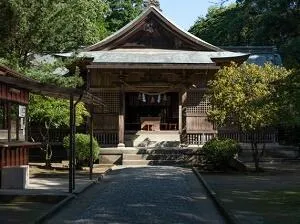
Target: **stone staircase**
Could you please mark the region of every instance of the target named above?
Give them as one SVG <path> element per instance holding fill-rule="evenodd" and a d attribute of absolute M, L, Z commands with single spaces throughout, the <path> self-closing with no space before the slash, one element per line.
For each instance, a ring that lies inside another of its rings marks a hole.
<path fill-rule="evenodd" d="M 137 148 L 133 149 L 127 149 L 123 150 L 123 165 L 191 165 L 195 163 L 197 159 L 197 155 L 196 154 L 195 149 L 171 148 L 147 148 L 149 149 L 141 148 Z"/>
<path fill-rule="evenodd" d="M 102 148 L 100 152 L 100 157 L 99 164 L 107 164 L 126 165 L 130 166 L 137 165 L 192 165 L 197 163 L 198 159 L 197 149 L 195 148 L 166 147 L 154 147 L 150 148 L 142 147 L 144 148 L 131 147 L 127 147 L 122 149 L 116 148 Z"/>
<path fill-rule="evenodd" d="M 180 135 L 178 131 L 139 131 L 137 132 L 129 132 L 125 133 L 125 143 L 126 147 L 150 148 L 161 147 L 159 148 L 166 147 L 179 147 L 180 145 Z"/>

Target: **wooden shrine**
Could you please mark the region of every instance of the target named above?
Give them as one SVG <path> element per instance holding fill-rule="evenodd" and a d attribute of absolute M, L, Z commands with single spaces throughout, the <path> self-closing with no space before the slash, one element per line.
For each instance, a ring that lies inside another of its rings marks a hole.
<path fill-rule="evenodd" d="M 202 138 L 203 141 L 215 135 L 217 131 L 212 123 L 208 121 L 206 113 L 210 106 L 205 96 L 208 81 L 212 79 L 219 68 L 232 62 L 241 63 L 248 59 L 249 54 L 226 51 L 210 44 L 179 28 L 164 16 L 160 10 L 151 4 L 134 20 L 123 28 L 100 42 L 85 48 L 77 56 L 81 59 L 81 72 L 86 81 L 87 89 L 104 100 L 105 106 L 95 107 L 93 112 L 94 120 L 94 133 L 101 145 L 125 147 L 125 133 L 141 131 L 172 131 L 177 132 L 181 135 L 181 139 L 188 144 L 192 143 L 193 139 Z M 57 56 L 66 57 L 71 56 L 71 54 L 60 54 Z"/>

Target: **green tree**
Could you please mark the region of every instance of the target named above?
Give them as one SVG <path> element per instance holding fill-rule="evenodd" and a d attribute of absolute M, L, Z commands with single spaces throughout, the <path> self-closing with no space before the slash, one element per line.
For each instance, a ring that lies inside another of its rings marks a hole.
<path fill-rule="evenodd" d="M 134 19 L 141 13 L 143 9 L 143 5 L 144 1 L 142 0 L 107 0 L 110 10 L 106 18 L 106 26 L 109 31 L 114 32 L 120 29 L 124 26 L 126 25 Z"/>
<path fill-rule="evenodd" d="M 49 142 L 50 136 L 50 128 L 61 128 L 69 126 L 69 101 L 62 99 L 58 99 L 51 97 L 32 94 L 30 95 L 29 112 L 29 117 L 32 125 L 38 126 L 43 137 L 43 141 L 44 145 L 43 149 L 45 153 L 46 166 L 49 167 L 51 166 L 52 151 L 51 146 Z M 62 64 L 58 63 L 59 64 L 47 65 L 40 65 L 36 67 L 28 68 L 22 71 L 22 73 L 29 77 L 36 79 L 43 83 L 51 83 L 57 86 L 64 87 L 75 88 L 83 84 L 82 78 L 77 74 L 68 77 L 60 76 L 53 73 L 57 68 L 61 68 Z M 83 102 L 79 102 L 76 107 L 76 126 L 81 125 L 89 114 Z"/>
<path fill-rule="evenodd" d="M 284 127 L 293 129 L 293 127 L 300 127 L 300 69 L 295 69 L 284 79 L 279 81 L 274 84 L 277 90 L 278 94 L 274 96 L 274 101 L 277 102 L 277 106 L 280 108 L 279 115 L 281 121 L 280 125 Z M 294 136 L 294 138 L 299 144 L 300 136 Z"/>
<path fill-rule="evenodd" d="M 274 83 L 287 77 L 291 73 L 284 68 L 275 66 L 268 64 L 262 67 L 252 64 L 244 64 L 240 66 L 233 64 L 232 66 L 223 68 L 216 73 L 216 78 L 209 83 L 210 88 L 208 94 L 213 107 L 209 112 L 209 117 L 220 126 L 232 125 L 239 128 L 239 130 L 250 134 L 253 154 L 253 158 L 255 162 L 255 167 L 258 172 L 259 168 L 259 155 L 258 142 L 255 137 L 255 133 L 259 132 L 264 128 L 276 123 L 278 120 L 278 113 L 280 109 L 273 96 L 277 94 Z"/>
<path fill-rule="evenodd" d="M 300 34 L 300 1 L 296 0 L 237 0 L 237 4 L 235 4 L 228 6 L 215 7 L 210 9 L 206 17 L 200 17 L 190 29 L 190 32 L 207 41 L 217 45 L 275 45 L 280 51 L 284 59 L 285 66 L 294 67 L 300 64 L 300 42 L 299 38 Z"/>
<path fill-rule="evenodd" d="M 75 50 L 81 46 L 97 42 L 107 35 L 104 23 L 107 7 L 105 3 L 101 0 L 69 0 L 65 1 L 59 0 L 11 0 L 3 1 L 0 2 L 0 40 L 1 44 L 0 49 L 0 56 L 4 57 L 17 59 L 20 64 L 27 67 L 31 55 L 38 53 L 57 52 Z"/>
<path fill-rule="evenodd" d="M 248 27 L 245 25 L 250 21 L 247 21 L 242 11 L 241 5 L 232 4 L 228 6 L 221 6 L 210 7 L 206 16 L 204 17 L 199 17 L 193 26 L 188 31 L 199 37 L 215 45 L 221 46 L 232 45 L 240 45 L 244 43 L 248 43 L 251 37 L 249 33 Z"/>

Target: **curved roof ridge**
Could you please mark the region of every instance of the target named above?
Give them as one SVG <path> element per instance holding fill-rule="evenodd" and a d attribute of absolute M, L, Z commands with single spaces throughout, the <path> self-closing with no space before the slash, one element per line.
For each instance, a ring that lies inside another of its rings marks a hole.
<path fill-rule="evenodd" d="M 177 32 L 198 45 L 204 46 L 211 50 L 216 51 L 226 51 L 222 49 L 207 42 L 184 30 L 177 25 L 169 19 L 158 9 L 154 6 L 152 5 L 147 8 L 138 16 L 133 20 L 119 30 L 113 33 L 104 39 L 99 42 L 85 48 L 81 50 L 84 51 L 91 51 L 95 49 L 105 45 L 110 42 L 115 40 L 123 34 L 130 32 L 131 28 L 133 28 L 136 24 L 147 16 L 152 12 L 155 14 L 167 24 Z"/>

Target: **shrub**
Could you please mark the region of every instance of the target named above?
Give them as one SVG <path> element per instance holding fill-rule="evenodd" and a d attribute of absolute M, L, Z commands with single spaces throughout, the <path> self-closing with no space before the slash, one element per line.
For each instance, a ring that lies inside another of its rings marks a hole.
<path fill-rule="evenodd" d="M 219 139 L 215 138 L 211 140 L 207 142 L 206 142 L 202 148 L 202 151 L 204 159 L 207 163 L 212 165 L 214 169 L 225 169 L 228 167 L 230 160 L 234 158 L 235 154 L 239 152 L 239 146 L 237 142 L 231 139 Z"/>
<path fill-rule="evenodd" d="M 87 161 L 89 161 L 90 155 L 90 135 L 86 134 L 75 134 L 75 146 L 76 148 L 75 153 L 75 157 L 78 164 L 82 164 Z M 100 146 L 99 146 L 97 141 L 94 137 L 92 141 L 93 149 L 93 155 L 94 161 L 98 158 L 100 150 Z M 70 144 L 70 136 L 66 136 L 63 140 L 63 144 L 66 149 L 69 150 Z"/>

